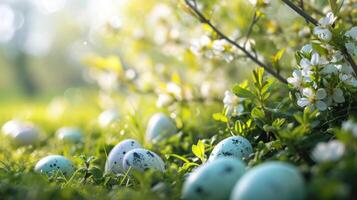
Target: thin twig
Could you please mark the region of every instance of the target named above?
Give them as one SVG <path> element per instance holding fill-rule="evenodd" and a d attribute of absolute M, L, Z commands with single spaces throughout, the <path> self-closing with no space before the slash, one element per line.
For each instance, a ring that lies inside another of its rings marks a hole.
<path fill-rule="evenodd" d="M 213 31 L 217 33 L 220 37 L 228 42 L 232 45 L 241 50 L 249 58 L 259 66 L 264 68 L 267 72 L 276 78 L 283 83 L 287 84 L 287 83 L 286 79 L 282 77 L 279 73 L 274 70 L 271 65 L 261 62 L 258 58 L 254 56 L 243 47 L 231 39 L 219 30 L 216 26 L 212 24 L 210 20 L 205 17 L 198 9 L 197 7 L 190 3 L 190 0 L 185 0 L 185 2 L 197 16 L 202 23 L 206 24 L 211 27 Z"/>
<path fill-rule="evenodd" d="M 282 0 L 282 1 L 297 13 L 301 16 L 303 17 L 309 22 L 316 26 L 320 25 L 319 24 L 317 20 L 313 18 L 309 15 L 303 10 L 297 6 L 289 0 Z"/>
<path fill-rule="evenodd" d="M 256 9 L 255 11 L 254 9 L 254 14 L 251 22 L 249 26 L 248 30 L 246 34 L 246 39 L 243 46 L 246 47 L 246 43 L 247 43 L 250 37 L 250 36 L 252 33 L 254 25 L 258 22 L 259 18 L 257 15 Z"/>

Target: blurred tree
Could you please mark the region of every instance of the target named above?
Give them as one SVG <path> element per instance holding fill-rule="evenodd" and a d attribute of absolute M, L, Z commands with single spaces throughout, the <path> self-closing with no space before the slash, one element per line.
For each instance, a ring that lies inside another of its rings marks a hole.
<path fill-rule="evenodd" d="M 32 77 L 30 73 L 28 61 L 28 57 L 24 51 L 24 45 L 26 41 L 29 31 L 30 25 L 31 11 L 30 7 L 29 2 L 26 1 L 22 2 L 16 1 L 12 5 L 13 8 L 23 16 L 24 22 L 21 28 L 17 31 L 16 31 L 12 40 L 14 41 L 12 48 L 11 61 L 13 64 L 15 74 L 18 81 L 19 86 L 21 87 L 24 92 L 24 94 L 29 96 L 33 96 L 37 93 L 37 88 Z"/>

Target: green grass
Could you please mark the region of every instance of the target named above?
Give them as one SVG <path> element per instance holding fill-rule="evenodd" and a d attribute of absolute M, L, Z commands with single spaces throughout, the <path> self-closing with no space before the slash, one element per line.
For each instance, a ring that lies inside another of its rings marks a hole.
<path fill-rule="evenodd" d="M 167 156 L 171 154 L 188 155 L 192 156 L 191 147 L 199 138 L 208 138 L 213 135 L 217 134 L 219 124 L 212 119 L 212 113 L 221 111 L 221 105 L 213 104 L 209 105 L 193 104 L 182 106 L 178 106 L 175 112 L 179 116 L 176 120 L 181 132 L 161 144 L 153 145 L 145 143 L 144 136 L 147 121 L 152 114 L 158 110 L 155 106 L 154 98 L 150 96 L 137 96 L 138 102 L 129 101 L 122 97 L 117 98 L 121 114 L 121 121 L 109 128 L 104 129 L 99 127 L 97 123 L 97 117 L 101 110 L 96 105 L 97 99 L 94 94 L 86 94 L 82 97 L 87 101 L 70 102 L 66 99 L 62 99 L 65 103 L 62 115 L 53 116 L 49 112 L 47 101 L 13 101 L 3 102 L 0 106 L 0 125 L 13 118 L 24 119 L 33 122 L 41 129 L 41 143 L 32 147 L 15 147 L 4 135 L 0 135 L 0 195 L 6 199 L 135 199 L 178 199 L 183 179 L 184 171 L 179 171 L 183 163 L 179 159 Z M 116 176 L 112 174 L 104 175 L 104 165 L 108 154 L 115 144 L 126 138 L 134 138 L 141 142 L 144 147 L 158 153 L 164 160 L 167 166 L 167 171 L 163 174 L 148 172 L 144 174 L 135 174 L 131 176 Z M 33 169 L 37 161 L 43 157 L 53 154 L 58 154 L 66 156 L 74 162 L 77 170 L 72 177 L 48 177 L 35 173 Z M 83 144 L 74 145 L 64 144 L 56 139 L 55 132 L 60 126 L 78 126 L 83 131 L 85 138 Z M 85 159 L 94 156 L 94 160 L 90 162 L 89 167 L 85 167 Z"/>

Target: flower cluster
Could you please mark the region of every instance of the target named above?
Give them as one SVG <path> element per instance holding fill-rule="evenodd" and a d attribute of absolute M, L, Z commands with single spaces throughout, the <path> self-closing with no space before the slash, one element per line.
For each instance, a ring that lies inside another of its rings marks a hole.
<path fill-rule="evenodd" d="M 347 37 L 347 43 L 346 41 L 345 46 L 347 50 L 351 55 L 356 56 L 357 54 L 357 26 L 353 27 L 348 31 L 345 33 L 346 39 Z"/>
<path fill-rule="evenodd" d="M 347 120 L 349 121 L 345 121 L 342 125 L 342 130 L 346 131 L 347 132 L 351 132 L 354 137 L 357 138 L 357 122 L 351 121 L 353 120 Z"/>
<path fill-rule="evenodd" d="M 158 92 L 158 98 L 156 103 L 157 107 L 165 107 L 171 104 L 176 100 L 178 100 L 178 101 L 183 99 L 183 92 L 182 87 L 177 84 L 173 82 L 170 82 L 166 84 L 164 88 Z"/>
<path fill-rule="evenodd" d="M 211 40 L 211 38 L 205 35 L 203 35 L 198 39 L 194 40 L 191 45 L 190 50 L 196 55 L 203 55 L 208 58 L 215 58 L 213 57 L 220 58 L 224 58 L 225 62 L 230 62 L 234 60 L 234 56 L 237 52 L 237 48 L 231 45 L 225 40 L 223 39 Z"/>
<path fill-rule="evenodd" d="M 233 93 L 230 91 L 226 91 L 225 94 L 225 96 L 223 100 L 226 116 L 231 117 L 237 116 L 241 114 L 244 110 L 244 108 L 242 104 L 240 104 L 239 98 Z"/>
<path fill-rule="evenodd" d="M 326 143 L 318 143 L 315 148 L 314 148 L 312 153 L 312 157 L 315 161 L 320 163 L 323 162 L 333 161 L 337 161 L 344 155 L 345 151 L 345 145 L 339 141 L 337 140 L 333 140 Z"/>
<path fill-rule="evenodd" d="M 328 13 L 327 16 L 319 21 L 320 25 L 314 29 L 314 32 L 322 42 L 317 41 L 313 43 L 305 45 L 297 54 L 298 63 L 299 63 L 298 69 L 294 70 L 291 77 L 286 80 L 299 92 L 296 93 L 297 103 L 300 107 L 310 107 L 312 110 L 316 108 L 321 111 L 327 110 L 330 107 L 336 106 L 337 104 L 345 102 L 345 95 L 349 92 L 348 88 L 357 87 L 357 80 L 353 70 L 349 63 L 345 61 L 341 51 L 337 50 L 329 44 L 323 43 L 331 40 L 332 36 L 330 29 L 336 18 L 334 17 L 332 13 Z M 355 29 L 351 29 L 350 31 L 346 32 L 346 36 L 353 38 L 356 36 Z"/>
<path fill-rule="evenodd" d="M 320 25 L 314 28 L 314 35 L 315 35 L 320 39 L 324 41 L 330 41 L 332 38 L 332 34 L 330 30 L 329 30 L 333 24 L 335 22 L 336 18 L 332 12 L 328 12 L 330 13 L 327 13 L 326 17 L 319 20 L 319 23 Z"/>

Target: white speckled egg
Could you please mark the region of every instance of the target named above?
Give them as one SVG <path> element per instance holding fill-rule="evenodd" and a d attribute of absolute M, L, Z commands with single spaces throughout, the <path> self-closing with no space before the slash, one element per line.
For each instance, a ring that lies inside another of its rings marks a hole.
<path fill-rule="evenodd" d="M 125 170 L 128 170 L 131 166 L 131 168 L 141 172 L 146 170 L 151 169 L 159 171 L 165 171 L 165 165 L 162 159 L 155 153 L 146 149 L 141 148 L 137 148 L 132 150 L 127 153 L 126 154 L 123 159 L 123 166 Z"/>
<path fill-rule="evenodd" d="M 40 173 L 44 173 L 48 175 L 52 175 L 57 172 L 59 172 L 63 174 L 65 176 L 70 176 L 72 175 L 74 171 L 74 167 L 71 161 L 63 156 L 59 155 L 52 155 L 45 157 L 38 161 L 35 167 L 35 171 Z"/>
<path fill-rule="evenodd" d="M 29 125 L 25 125 L 27 126 L 22 126 L 16 129 L 9 135 L 13 140 L 16 145 L 32 145 L 36 144 L 39 140 L 39 131 L 36 127 Z"/>
<path fill-rule="evenodd" d="M 79 143 L 83 141 L 83 136 L 80 130 L 74 127 L 63 127 L 58 130 L 56 134 L 59 140 L 60 140 L 67 143 Z"/>
<path fill-rule="evenodd" d="M 120 173 L 124 171 L 123 163 L 123 159 L 126 154 L 127 153 L 131 150 L 138 148 L 141 148 L 141 146 L 136 140 L 130 139 L 126 139 L 117 144 L 111 151 L 108 156 L 105 166 L 105 171 L 107 172 Z"/>
<path fill-rule="evenodd" d="M 118 110 L 114 109 L 108 109 L 110 110 L 106 110 L 99 115 L 98 120 L 99 125 L 104 128 L 104 127 L 108 127 L 111 124 L 119 120 L 120 118 L 120 116 Z"/>
<path fill-rule="evenodd" d="M 163 139 L 173 135 L 178 132 L 175 124 L 172 120 L 172 119 L 162 113 L 157 113 L 151 117 L 148 123 L 147 129 L 146 132 L 146 140 L 153 143 L 157 142 Z"/>
<path fill-rule="evenodd" d="M 2 130 L 3 134 L 6 135 L 10 135 L 14 132 L 21 127 L 23 127 L 25 125 L 24 122 L 17 120 L 9 120 L 11 121 L 7 121 L 4 125 L 3 123 Z"/>
<path fill-rule="evenodd" d="M 192 172 L 184 183 L 182 193 L 182 199 L 187 200 L 220 200 L 229 199 L 230 194 L 233 189 L 235 184 L 245 172 L 245 164 L 241 161 L 237 159 L 233 158 L 225 157 L 227 158 L 220 158 L 212 162 L 207 163 L 201 166 Z"/>
<path fill-rule="evenodd" d="M 300 200 L 304 199 L 305 193 L 304 183 L 303 178 L 301 174 L 296 167 L 290 164 L 282 162 L 268 162 L 253 168 L 249 171 L 239 180 L 235 186 L 231 195 L 231 200 L 262 200 L 260 199 L 269 200 Z"/>
<path fill-rule="evenodd" d="M 239 136 L 233 136 L 228 138 L 227 138 L 218 143 L 214 148 L 209 157 L 209 161 L 212 161 L 218 158 L 223 157 L 233 157 L 238 158 L 240 159 L 249 157 L 249 155 L 253 153 L 253 149 L 249 141 L 243 137 Z"/>

